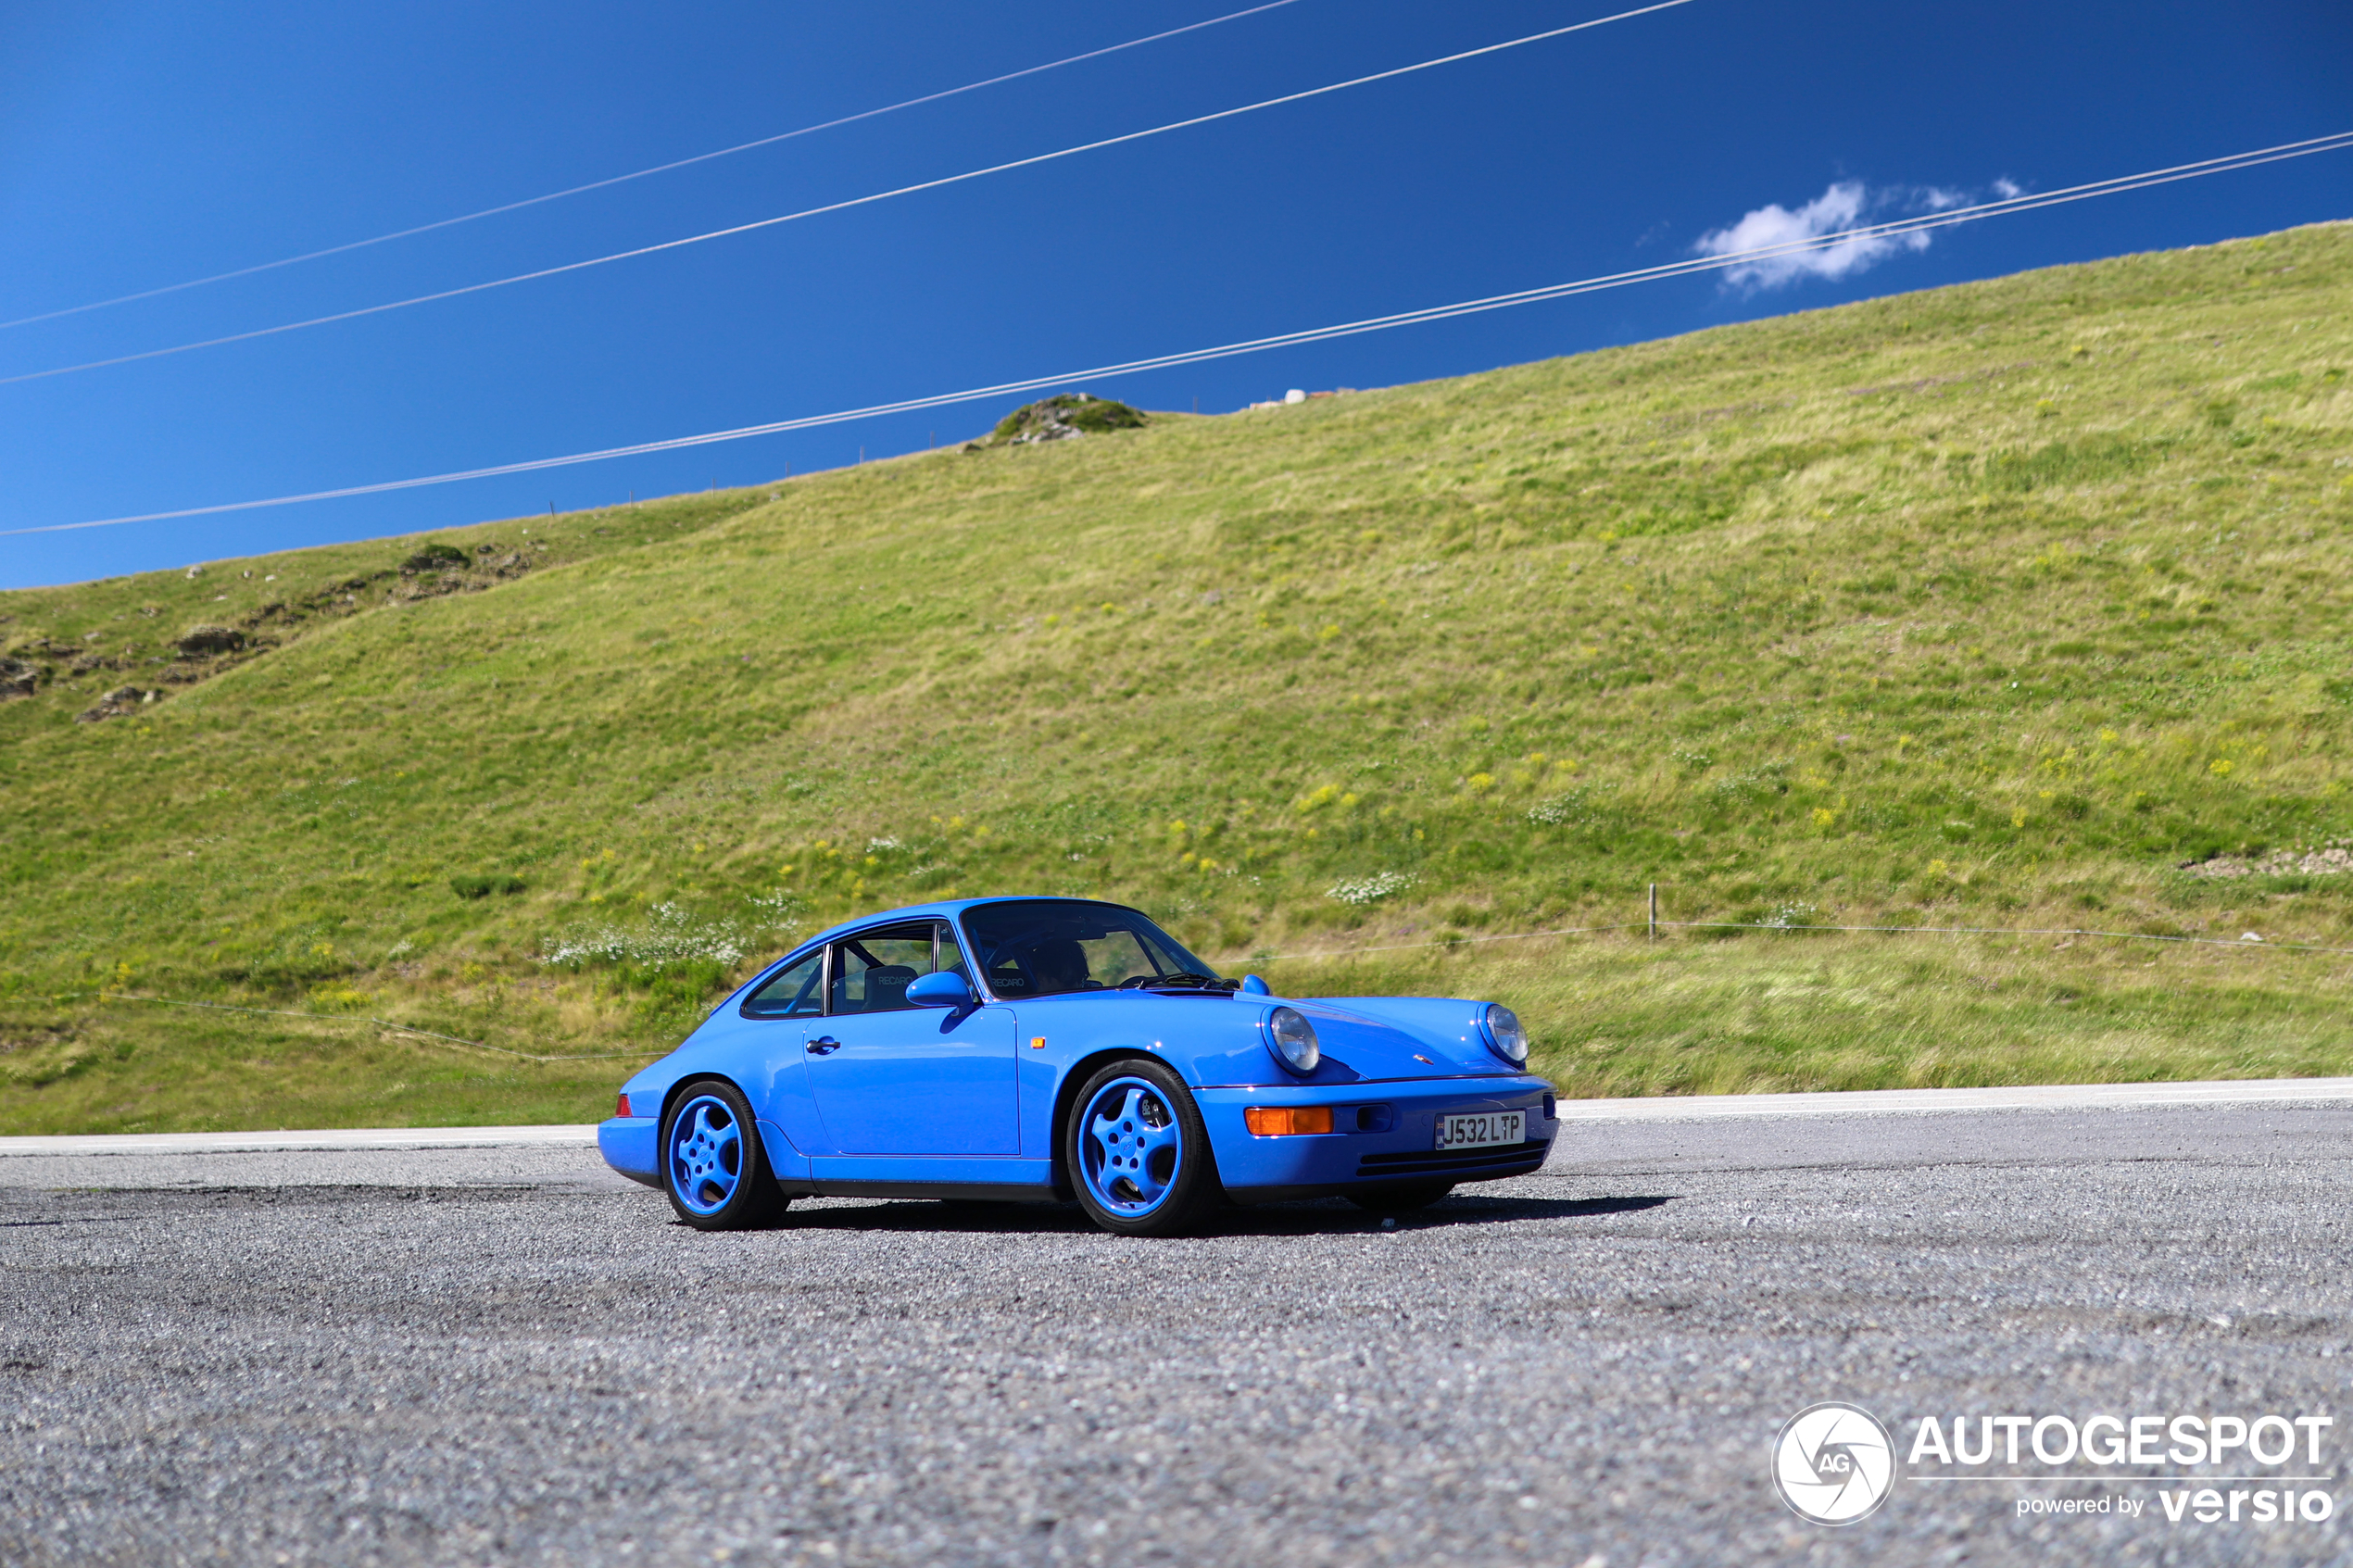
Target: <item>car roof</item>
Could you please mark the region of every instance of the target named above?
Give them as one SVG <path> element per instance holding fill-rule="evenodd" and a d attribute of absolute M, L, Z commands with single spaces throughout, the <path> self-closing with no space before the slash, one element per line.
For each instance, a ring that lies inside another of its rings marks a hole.
<path fill-rule="evenodd" d="M 1132 907 L 1104 899 L 1042 894 L 1014 894 L 981 897 L 941 900 L 873 912 L 842 922 L 795 944 L 786 955 L 787 959 L 843 934 L 897 921 L 927 918 L 953 919 L 968 909 L 988 904 L 1049 899 L 1055 901 L 1091 904 L 1143 914 Z"/>

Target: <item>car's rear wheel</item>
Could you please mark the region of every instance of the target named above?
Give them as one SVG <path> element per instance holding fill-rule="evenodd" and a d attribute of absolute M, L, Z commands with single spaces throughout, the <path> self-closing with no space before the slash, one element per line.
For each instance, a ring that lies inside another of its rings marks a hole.
<path fill-rule="evenodd" d="M 1182 1234 L 1199 1225 L 1222 1195 L 1204 1124 L 1193 1098 L 1177 1075 L 1158 1061 L 1138 1060 L 1112 1063 L 1090 1076 L 1073 1103 L 1073 1112 L 1063 1131 L 1063 1147 L 1068 1175 L 1084 1210 L 1099 1227 L 1113 1234 L 1158 1236 Z"/>
<path fill-rule="evenodd" d="M 689 1225 L 707 1231 L 750 1228 L 772 1222 L 791 1201 L 778 1187 L 765 1160 L 749 1106 L 739 1090 L 722 1080 L 694 1081 L 676 1096 L 663 1120 L 661 1136 L 663 1186 L 677 1215 Z"/>
<path fill-rule="evenodd" d="M 1448 1182 L 1431 1182 L 1378 1188 L 1349 1194 L 1349 1200 L 1360 1208 L 1383 1215 L 1404 1213 L 1423 1209 L 1445 1198 L 1453 1189 L 1454 1184 Z"/>

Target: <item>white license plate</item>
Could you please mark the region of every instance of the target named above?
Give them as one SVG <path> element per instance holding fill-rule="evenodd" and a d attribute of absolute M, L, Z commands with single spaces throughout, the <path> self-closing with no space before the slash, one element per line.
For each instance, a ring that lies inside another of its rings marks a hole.
<path fill-rule="evenodd" d="M 1517 1144 L 1525 1141 L 1525 1111 L 1515 1111 L 1439 1115 L 1437 1122 L 1436 1148 L 1440 1149 L 1458 1149 Z"/>

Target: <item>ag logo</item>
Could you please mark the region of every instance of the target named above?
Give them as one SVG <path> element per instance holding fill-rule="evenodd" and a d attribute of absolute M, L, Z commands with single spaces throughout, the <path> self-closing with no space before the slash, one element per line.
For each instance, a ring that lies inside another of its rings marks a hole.
<path fill-rule="evenodd" d="M 1885 1427 L 1869 1412 L 1854 1405 L 1832 1401 L 1809 1406 L 1785 1423 L 1772 1447 L 1774 1484 L 1783 1502 L 1801 1516 L 1818 1524 L 1842 1525 L 1857 1522 L 1878 1510 L 1892 1488 L 1894 1465 L 1892 1440 Z"/>

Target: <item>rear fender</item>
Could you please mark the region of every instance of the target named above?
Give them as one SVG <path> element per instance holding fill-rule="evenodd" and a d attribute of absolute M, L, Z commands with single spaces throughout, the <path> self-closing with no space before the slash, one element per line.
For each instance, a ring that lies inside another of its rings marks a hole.
<path fill-rule="evenodd" d="M 779 1126 L 755 1112 L 754 1123 L 772 1176 L 780 1181 L 807 1181 L 811 1168 L 809 1160 L 793 1144 Z M 745 1096 L 747 1103 L 753 1103 L 748 1090 L 731 1075 L 714 1071 L 700 1070 L 684 1073 L 665 1090 L 658 1127 L 666 1128 L 673 1110 L 687 1087 L 694 1084 L 711 1081 L 723 1082 Z"/>

